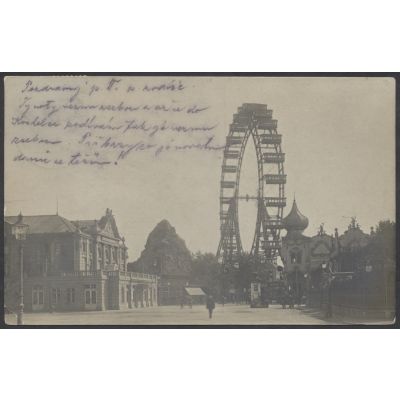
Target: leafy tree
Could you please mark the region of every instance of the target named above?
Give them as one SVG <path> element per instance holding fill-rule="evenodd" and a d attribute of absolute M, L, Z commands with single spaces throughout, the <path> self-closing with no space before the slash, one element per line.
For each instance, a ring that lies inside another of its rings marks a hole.
<path fill-rule="evenodd" d="M 396 257 L 396 223 L 389 220 L 384 220 L 379 222 L 376 228 L 376 233 L 373 237 L 371 241 L 371 245 L 373 245 L 380 257 L 384 260 L 390 260 L 394 261 Z"/>
<path fill-rule="evenodd" d="M 375 233 L 373 233 L 369 242 L 365 247 L 353 248 L 344 248 L 339 256 L 339 263 L 340 261 L 342 271 L 351 271 L 364 270 L 365 266 L 369 264 L 376 265 L 383 265 L 384 263 L 389 261 L 394 262 L 396 257 L 395 240 L 395 223 L 389 220 L 379 221 Z"/>
<path fill-rule="evenodd" d="M 220 289 L 221 279 L 222 274 L 221 267 L 215 255 L 211 253 L 204 253 L 198 252 L 192 256 L 192 265 L 190 277 L 190 284 L 199 286 L 205 289 L 207 292 L 215 294 L 219 293 Z"/>

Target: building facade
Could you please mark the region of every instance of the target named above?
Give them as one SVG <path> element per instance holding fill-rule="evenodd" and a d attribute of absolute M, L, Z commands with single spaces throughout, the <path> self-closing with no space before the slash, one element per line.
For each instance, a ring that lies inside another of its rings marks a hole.
<path fill-rule="evenodd" d="M 105 215 L 98 220 L 84 220 L 70 221 L 58 215 L 23 216 L 22 221 L 29 226 L 26 240 L 20 242 L 11 233 L 11 228 L 21 217 L 13 216 L 5 217 L 5 305 L 14 309 L 18 304 L 21 252 L 19 247 L 23 246 L 24 302 L 25 311 L 51 311 L 55 310 L 66 311 L 119 309 L 126 308 L 157 305 L 157 279 L 154 275 L 127 272 L 128 253 L 124 238 L 120 236 L 112 211 L 107 209 Z"/>
<path fill-rule="evenodd" d="M 287 232 L 286 236 L 282 238 L 281 258 L 284 265 L 285 276 L 289 287 L 295 294 L 298 303 L 306 291 L 307 287 L 307 277 L 310 270 L 311 256 L 310 247 L 311 249 L 311 239 L 302 233 L 308 226 L 309 221 L 298 209 L 296 201 L 294 200 L 291 211 L 283 220 L 283 225 Z"/>
<path fill-rule="evenodd" d="M 281 257 L 284 264 L 285 277 L 288 285 L 295 297 L 295 303 L 301 304 L 305 299 L 310 306 L 323 306 L 329 304 L 335 313 L 354 313 L 365 316 L 367 313 L 371 315 L 388 317 L 394 312 L 395 298 L 395 263 L 378 255 L 380 250 L 374 248 L 375 231 L 371 228 L 371 234 L 364 233 L 354 217 L 346 230 L 341 236 L 336 228 L 334 235 L 327 235 L 322 224 L 316 235 L 310 237 L 303 234 L 308 225 L 308 218 L 301 214 L 294 200 L 291 211 L 283 220 L 283 225 L 288 233 L 282 239 Z"/>

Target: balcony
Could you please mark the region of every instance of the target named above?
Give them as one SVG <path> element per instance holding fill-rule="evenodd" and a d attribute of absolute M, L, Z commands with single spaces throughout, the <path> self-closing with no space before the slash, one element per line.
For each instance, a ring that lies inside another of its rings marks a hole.
<path fill-rule="evenodd" d="M 266 163 L 283 163 L 285 160 L 285 154 L 283 153 L 264 153 L 263 156 L 263 162 Z"/>
<path fill-rule="evenodd" d="M 119 271 L 119 276 L 122 277 L 137 281 L 150 282 L 156 282 L 157 280 L 157 276 L 155 275 L 146 274 L 134 272 L 129 272 Z"/>
<path fill-rule="evenodd" d="M 286 182 L 286 175 L 282 174 L 266 174 L 268 175 L 264 175 L 265 183 L 268 184 L 285 184 Z"/>
<path fill-rule="evenodd" d="M 74 271 L 62 272 L 58 272 L 52 271 L 54 272 L 47 273 L 47 276 L 56 277 L 77 277 L 81 278 L 88 277 L 103 277 L 105 272 L 106 271 L 98 270 L 91 270 L 87 271 Z"/>
<path fill-rule="evenodd" d="M 282 136 L 283 135 L 275 134 L 262 134 L 264 135 L 260 135 L 261 139 L 261 143 L 264 144 L 268 145 L 269 144 L 281 144 Z"/>
<path fill-rule="evenodd" d="M 265 197 L 264 200 L 265 206 L 268 207 L 285 207 L 286 205 L 286 198 L 276 197 Z"/>

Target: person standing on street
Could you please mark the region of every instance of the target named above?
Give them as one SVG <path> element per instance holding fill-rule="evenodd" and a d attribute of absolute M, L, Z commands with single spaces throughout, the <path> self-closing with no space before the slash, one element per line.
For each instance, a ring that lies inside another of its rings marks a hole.
<path fill-rule="evenodd" d="M 210 294 L 210 296 L 208 296 L 206 304 L 206 308 L 207 308 L 209 312 L 209 316 L 210 320 L 212 318 L 212 314 L 215 307 L 215 303 L 213 298 Z"/>

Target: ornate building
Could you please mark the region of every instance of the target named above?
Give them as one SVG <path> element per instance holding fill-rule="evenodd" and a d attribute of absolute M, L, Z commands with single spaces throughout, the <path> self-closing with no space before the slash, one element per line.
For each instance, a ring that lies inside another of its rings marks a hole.
<path fill-rule="evenodd" d="M 157 278 L 151 275 L 127 272 L 127 249 L 124 238 L 120 236 L 112 211 L 107 209 L 105 215 L 98 220 L 84 220 L 70 221 L 58 215 L 20 216 L 5 217 L 5 277 L 6 285 L 5 304 L 14 309 L 19 293 L 18 283 L 20 256 L 19 246 L 23 244 L 24 298 L 24 306 L 27 311 L 58 310 L 98 310 L 127 308 L 137 306 L 148 306 L 157 304 Z M 29 227 L 27 238 L 23 242 L 16 240 L 11 233 L 11 226 L 22 219 Z"/>
<path fill-rule="evenodd" d="M 334 313 L 344 313 L 357 315 L 392 316 L 394 311 L 394 254 L 389 254 L 389 259 L 382 256 L 382 242 L 376 239 L 373 227 L 370 234 L 364 233 L 354 217 L 346 230 L 341 236 L 336 228 L 334 235 L 329 235 L 325 232 L 322 223 L 317 234 L 311 237 L 306 236 L 302 233 L 308 226 L 308 218 L 301 214 L 294 200 L 291 211 L 283 220 L 284 227 L 287 231 L 286 236 L 282 238 L 281 256 L 288 286 L 294 294 L 296 303 L 301 304 L 305 296 L 309 305 L 316 306 L 330 304 Z"/>
<path fill-rule="evenodd" d="M 294 199 L 291 211 L 283 220 L 283 225 L 287 232 L 286 236 L 282 238 L 282 246 L 281 255 L 285 268 L 285 272 L 289 286 L 294 289 L 297 298 L 297 302 L 300 302 L 302 297 L 307 293 L 311 299 L 314 292 L 318 292 L 320 288 L 323 270 L 330 261 L 334 266 L 335 270 L 339 272 L 347 269 L 342 263 L 337 262 L 339 253 L 348 249 L 363 247 L 367 245 L 369 241 L 370 235 L 364 233 L 353 218 L 351 223 L 343 235 L 339 236 L 336 228 L 335 235 L 328 235 L 324 230 L 322 223 L 316 235 L 309 237 L 304 235 L 303 232 L 308 226 L 308 218 L 299 211 L 296 201 Z"/>
<path fill-rule="evenodd" d="M 294 199 L 291 211 L 283 220 L 283 225 L 287 232 L 286 236 L 282 238 L 281 258 L 284 264 L 284 269 L 287 281 L 291 289 L 294 289 L 297 297 L 301 298 L 306 288 L 306 282 L 307 274 L 310 269 L 310 246 L 311 242 L 310 238 L 304 235 L 303 232 L 308 226 L 308 218 L 301 214 L 298 208 L 295 200 Z"/>

